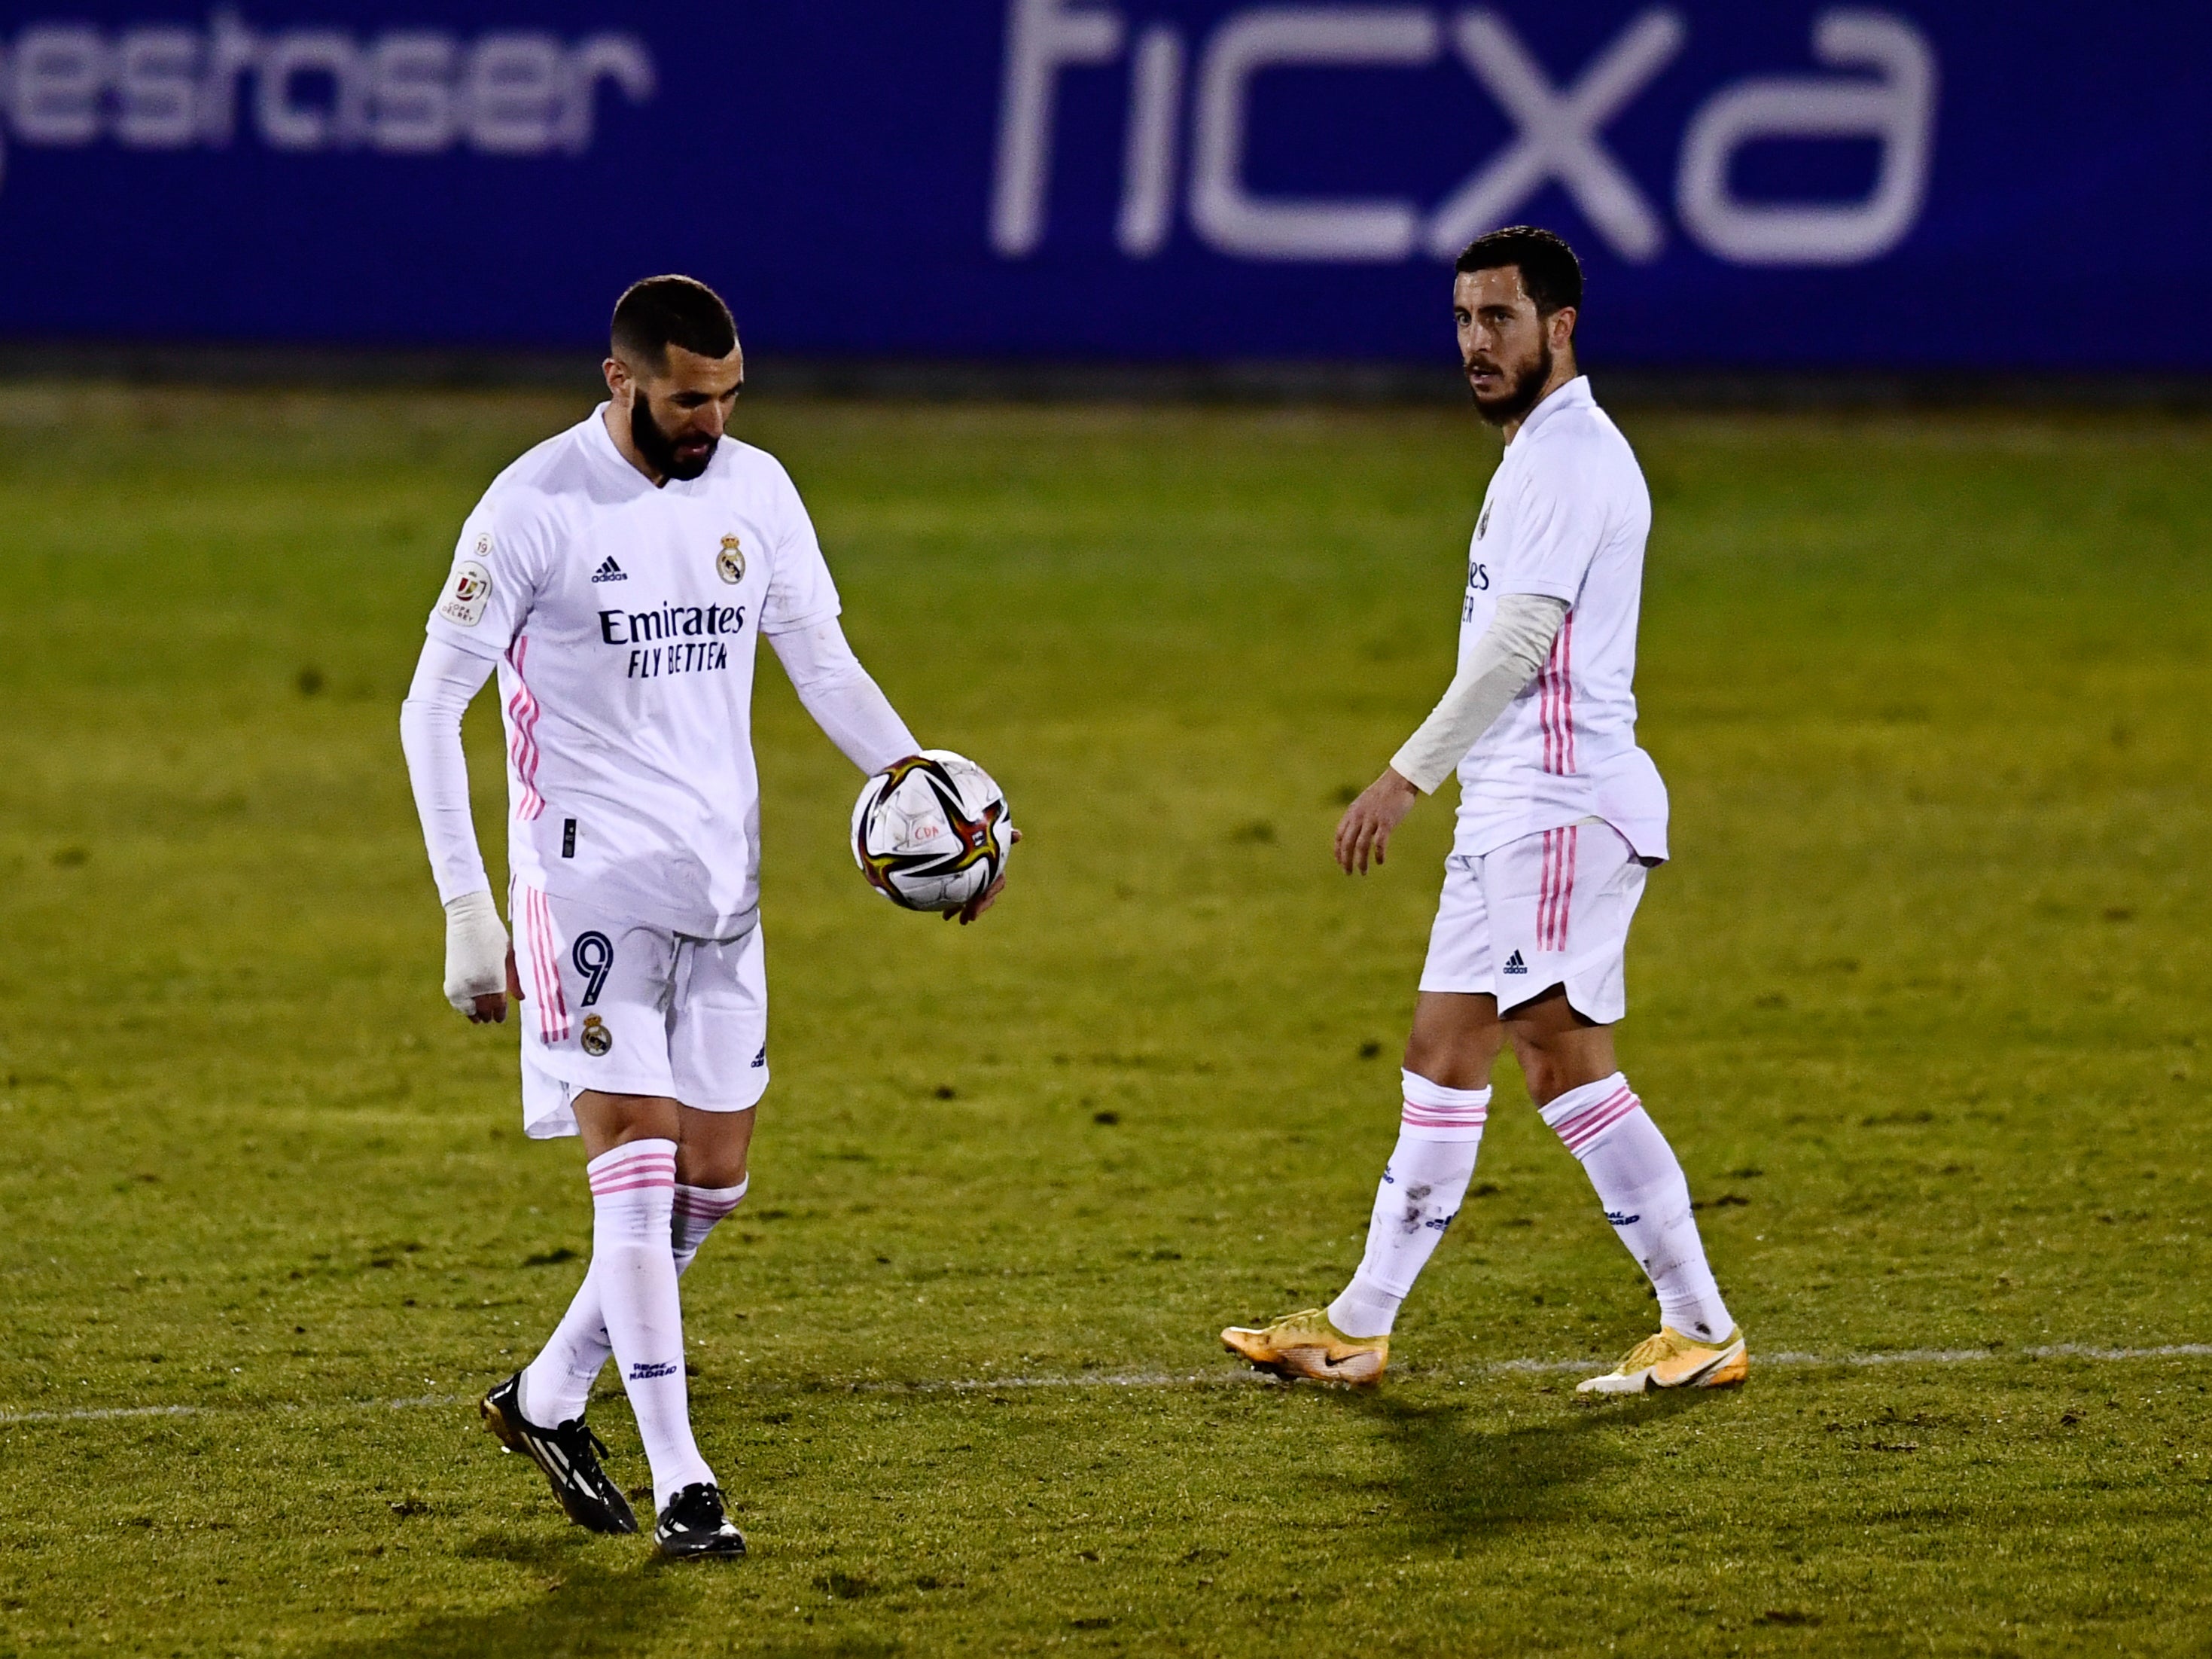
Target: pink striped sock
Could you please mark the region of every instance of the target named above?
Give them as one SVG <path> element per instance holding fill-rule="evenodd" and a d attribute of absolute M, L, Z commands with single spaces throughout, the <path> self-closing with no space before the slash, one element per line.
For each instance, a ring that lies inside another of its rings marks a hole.
<path fill-rule="evenodd" d="M 1490 1089 L 1456 1091 L 1407 1071 L 1401 1073 L 1404 1100 L 1399 1139 L 1378 1186 L 1363 1260 L 1351 1283 L 1329 1306 L 1329 1318 L 1346 1335 L 1370 1337 L 1390 1334 L 1400 1306 L 1456 1214 L 1474 1171 L 1491 1096 Z"/>
<path fill-rule="evenodd" d="M 592 1160 L 586 1168 L 594 1202 L 594 1249 L 592 1272 L 613 1352 L 652 1467 L 657 1510 L 685 1486 L 714 1479 L 696 1445 L 690 1424 L 681 1313 L 672 1240 L 677 1146 L 672 1139 L 646 1139 L 626 1143 Z"/>
<path fill-rule="evenodd" d="M 584 1414 L 593 1384 L 611 1353 L 595 1276 L 587 1272 L 567 1312 L 542 1351 L 524 1373 L 522 1403 L 525 1416 L 533 1423 L 552 1427 Z M 749 1190 L 749 1177 L 727 1188 L 708 1188 L 678 1183 L 673 1190 L 671 1238 L 674 1264 L 679 1278 L 689 1267 L 711 1231 L 738 1207 Z"/>
<path fill-rule="evenodd" d="M 1701 1340 L 1717 1341 L 1735 1328 L 1704 1254 L 1686 1178 L 1668 1142 L 1620 1073 L 1559 1095 L 1542 1109 L 1542 1116 L 1583 1164 L 1618 1235 L 1650 1279 L 1660 1300 L 1662 1323 Z"/>

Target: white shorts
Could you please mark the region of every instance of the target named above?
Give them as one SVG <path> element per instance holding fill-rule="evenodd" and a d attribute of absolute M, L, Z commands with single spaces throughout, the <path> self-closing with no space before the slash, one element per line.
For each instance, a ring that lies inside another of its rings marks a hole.
<path fill-rule="evenodd" d="M 522 991 L 522 1096 L 526 1133 L 536 1139 L 578 1133 L 569 1103 L 585 1091 L 672 1097 L 685 1105 L 710 1111 L 742 1111 L 756 1105 L 767 1088 L 767 995 L 761 928 L 726 941 L 690 938 L 653 925 L 626 921 L 519 883 L 510 895 L 518 975 Z"/>
<path fill-rule="evenodd" d="M 1480 857 L 1448 857 L 1443 892 L 1419 986 L 1421 991 L 1492 994 L 1502 1013 L 1562 984 L 1572 1009 L 1598 1024 L 1612 1024 L 1626 1014 L 1625 951 L 1630 924 L 1643 893 L 1646 872 L 1623 836 L 1601 819 L 1590 819 L 1515 841 Z"/>

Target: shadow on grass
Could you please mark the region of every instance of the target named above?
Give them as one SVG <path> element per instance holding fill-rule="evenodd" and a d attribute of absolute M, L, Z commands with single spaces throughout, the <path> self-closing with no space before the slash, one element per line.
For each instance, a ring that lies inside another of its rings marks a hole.
<path fill-rule="evenodd" d="M 1405 1466 L 1395 1489 L 1402 1519 L 1425 1540 L 1445 1544 L 1475 1540 L 1500 1528 L 1568 1515 L 1575 1494 L 1624 1458 L 1618 1436 L 1696 1406 L 1686 1393 L 1672 1393 L 1598 1407 L 1577 1407 L 1571 1419 L 1500 1423 L 1494 1407 L 1454 1404 L 1416 1404 L 1388 1395 L 1347 1395 L 1346 1407 L 1379 1425 Z"/>
<path fill-rule="evenodd" d="M 436 1615 L 389 1636 L 337 1642 L 313 1650 L 313 1659 L 594 1659 L 631 1655 L 673 1632 L 690 1632 L 708 1651 L 726 1651 L 729 1628 L 704 1629 L 703 1621 L 718 1616 L 701 1590 L 714 1578 L 745 1573 L 744 1563 L 665 1563 L 643 1540 L 591 1539 L 578 1534 L 556 1541 L 484 1535 L 473 1540 L 457 1553 L 468 1559 L 509 1562 L 516 1570 L 517 1588 L 528 1598 L 489 1613 Z M 756 1637 L 746 1650 L 767 1659 L 884 1659 L 896 1646 L 873 1638 L 829 1635 L 784 1641 Z"/>
<path fill-rule="evenodd" d="M 508 1561 L 516 1570 L 517 1588 L 532 1598 L 483 1613 L 450 1613 L 435 1616 L 387 1637 L 340 1641 L 314 1650 L 317 1659 L 562 1659 L 566 1656 L 633 1654 L 644 1637 L 687 1616 L 698 1605 L 697 1591 L 683 1578 L 686 1569 L 667 1567 L 643 1552 L 648 1547 L 636 1539 L 600 1540 L 578 1536 L 556 1541 L 484 1535 L 459 1549 L 464 1558 Z"/>

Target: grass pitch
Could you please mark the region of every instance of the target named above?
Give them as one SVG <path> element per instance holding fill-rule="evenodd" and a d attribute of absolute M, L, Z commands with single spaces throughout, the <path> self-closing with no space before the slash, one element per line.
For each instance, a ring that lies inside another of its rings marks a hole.
<path fill-rule="evenodd" d="M 1496 447 L 1467 415 L 756 406 L 743 428 L 787 459 L 817 514 L 860 652 L 921 734 L 991 766 L 1028 833 L 1001 910 L 969 931 L 894 912 L 864 890 L 841 840 L 856 781 L 766 666 L 760 691 L 775 1064 L 749 1200 L 685 1284 L 697 1422 L 755 1548 L 743 1565 L 676 1571 L 565 1526 L 535 1476 L 475 1429 L 471 1398 L 533 1350 L 578 1279 L 589 1221 L 578 1152 L 520 1137 L 512 1033 L 470 1030 L 440 1000 L 440 926 L 399 761 L 394 716 L 459 518 L 500 464 L 581 410 L 544 398 L 137 395 L 20 388 L 0 395 L 0 562 L 8 586 L 0 759 L 0 1650 L 329 1656 L 1085 1652 L 2207 1652 L 2212 1356 L 2052 1353 L 2212 1343 L 2206 1143 L 2212 427 L 2155 420 L 1625 418 L 1657 498 L 1643 640 L 1644 737 L 1673 787 L 1677 861 L 1653 879 L 1635 937 L 1624 1063 L 1688 1165 L 1714 1263 L 1753 1344 L 1753 1382 L 1734 1395 L 1584 1406 L 1551 1363 L 1607 1358 L 1650 1328 L 1651 1304 L 1571 1161 L 1504 1079 L 1474 1194 L 1401 1323 L 1390 1383 L 1372 1396 L 1241 1381 L 1214 1330 L 1325 1297 L 1349 1271 L 1397 1109 L 1394 1067 L 1449 833 L 1449 800 L 1423 805 L 1379 877 L 1350 882 L 1327 860 L 1328 831 L 1449 675 L 1466 528 Z M 488 698 L 471 718 L 479 817 L 496 870 L 501 791 Z M 625 1481 L 646 1478 L 623 1406 L 595 1407 Z"/>

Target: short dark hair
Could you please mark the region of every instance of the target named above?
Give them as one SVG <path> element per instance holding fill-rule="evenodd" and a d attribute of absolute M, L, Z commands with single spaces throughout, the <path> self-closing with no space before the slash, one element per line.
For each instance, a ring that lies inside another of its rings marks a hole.
<path fill-rule="evenodd" d="M 1583 274 L 1578 260 L 1567 243 L 1552 232 L 1531 226 L 1513 226 L 1489 232 L 1471 241 L 1457 258 L 1455 269 L 1458 274 L 1510 266 L 1519 269 L 1523 287 L 1541 316 L 1568 307 L 1580 308 L 1583 289 Z"/>
<path fill-rule="evenodd" d="M 623 293 L 615 308 L 610 331 L 614 354 L 658 368 L 665 364 L 668 348 L 672 345 L 711 359 L 726 358 L 737 346 L 736 325 L 726 305 L 710 288 L 695 279 L 679 275 L 663 275 L 639 281 Z"/>

